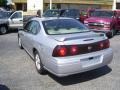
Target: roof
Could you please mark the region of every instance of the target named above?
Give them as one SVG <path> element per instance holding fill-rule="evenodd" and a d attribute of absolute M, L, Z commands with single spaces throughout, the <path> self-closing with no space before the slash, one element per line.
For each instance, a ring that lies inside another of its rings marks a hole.
<path fill-rule="evenodd" d="M 46 17 L 38 18 L 40 17 L 36 17 L 30 20 L 42 21 L 52 20 L 57 19 L 71 19 L 73 18 L 61 17 Z"/>

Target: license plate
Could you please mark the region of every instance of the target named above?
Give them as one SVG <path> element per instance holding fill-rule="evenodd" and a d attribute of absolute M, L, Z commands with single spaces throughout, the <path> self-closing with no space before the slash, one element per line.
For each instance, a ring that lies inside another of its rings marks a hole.
<path fill-rule="evenodd" d="M 101 59 L 102 61 L 101 56 L 94 56 L 96 57 L 91 57 L 84 59 L 79 60 L 81 61 L 83 67 L 87 67 L 95 65 L 102 63 Z"/>

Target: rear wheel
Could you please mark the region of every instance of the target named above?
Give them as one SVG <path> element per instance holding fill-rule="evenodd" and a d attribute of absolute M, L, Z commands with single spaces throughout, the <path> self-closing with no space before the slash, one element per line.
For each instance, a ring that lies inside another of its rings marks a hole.
<path fill-rule="evenodd" d="M 36 50 L 34 53 L 34 55 L 35 65 L 38 72 L 38 73 L 43 74 L 45 74 L 46 70 L 45 70 L 41 61 L 41 59 L 39 54 Z"/>
<path fill-rule="evenodd" d="M 2 34 L 2 35 L 7 33 L 8 30 L 7 29 L 5 26 L 1 26 L 3 27 L 0 27 L 0 34 Z"/>
<path fill-rule="evenodd" d="M 115 34 L 115 30 L 113 29 L 112 29 L 110 34 L 109 37 L 112 38 Z"/>
<path fill-rule="evenodd" d="M 119 31 L 120 30 L 116 30 L 116 35 Z"/>

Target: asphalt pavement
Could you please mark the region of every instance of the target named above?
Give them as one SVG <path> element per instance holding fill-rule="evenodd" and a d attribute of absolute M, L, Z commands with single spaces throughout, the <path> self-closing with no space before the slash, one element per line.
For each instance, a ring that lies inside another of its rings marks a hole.
<path fill-rule="evenodd" d="M 114 56 L 113 61 L 109 65 L 98 69 L 83 73 L 69 76 L 68 77 L 60 78 L 57 77 L 49 73 L 42 75 L 38 74 L 35 68 L 34 62 L 27 53 L 23 50 L 19 49 L 17 41 L 17 33 L 15 32 L 4 35 L 0 35 L 0 90 L 120 90 L 120 35 L 117 35 L 111 39 L 110 40 L 112 49 L 113 47 Z"/>

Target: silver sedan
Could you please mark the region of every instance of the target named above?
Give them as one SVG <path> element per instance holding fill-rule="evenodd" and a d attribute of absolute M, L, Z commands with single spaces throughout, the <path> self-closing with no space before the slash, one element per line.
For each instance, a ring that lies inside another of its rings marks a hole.
<path fill-rule="evenodd" d="M 39 73 L 42 74 L 46 71 L 46 70 L 59 77 L 67 76 L 70 75 L 87 71 L 99 68 L 104 66 L 108 64 L 112 61 L 113 55 L 112 48 L 111 50 L 109 41 L 105 35 L 106 34 L 100 33 L 96 33 L 91 31 L 78 21 L 70 18 L 66 18 L 54 17 L 52 18 L 34 18 L 29 21 L 25 26 L 23 30 L 19 30 L 18 35 L 18 42 L 19 46 L 22 50 L 23 47 L 33 59 L 34 59 L 36 68 Z"/>

